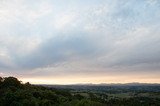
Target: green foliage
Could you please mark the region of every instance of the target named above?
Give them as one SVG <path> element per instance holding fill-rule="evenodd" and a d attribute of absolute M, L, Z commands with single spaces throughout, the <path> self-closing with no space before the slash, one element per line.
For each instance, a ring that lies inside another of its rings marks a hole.
<path fill-rule="evenodd" d="M 116 97 L 116 93 L 114 91 L 113 95 L 110 94 L 90 92 L 73 92 L 67 89 L 56 89 L 39 86 L 31 85 L 28 81 L 28 83 L 23 84 L 16 78 L 12 77 L 8 77 L 4 78 L 0 77 L 0 106 L 160 106 L 160 101 L 159 92 L 153 93 L 155 92 L 150 93 L 153 95 L 155 95 L 155 97 L 145 97 L 139 96 L 140 94 L 139 92 L 128 98 Z"/>
<path fill-rule="evenodd" d="M 78 102 L 75 106 L 105 106 L 103 104 L 98 102 L 87 100 L 82 100 Z"/>
<path fill-rule="evenodd" d="M 81 100 L 85 98 L 84 96 L 83 98 L 83 96 L 79 94 L 75 94 L 74 97 L 79 100 Z"/>
<path fill-rule="evenodd" d="M 17 78 L 11 77 L 6 77 L 5 79 L 4 77 L 4 81 L 2 78 L 2 86 L 7 88 L 10 87 L 17 87 L 17 88 L 21 87 L 21 83 L 20 82 Z"/>

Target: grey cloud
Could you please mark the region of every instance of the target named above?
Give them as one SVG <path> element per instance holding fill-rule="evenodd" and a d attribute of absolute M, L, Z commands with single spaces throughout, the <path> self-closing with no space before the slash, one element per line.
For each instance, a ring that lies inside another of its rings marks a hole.
<path fill-rule="evenodd" d="M 90 39 L 86 36 L 85 35 L 84 37 L 85 33 L 75 33 L 71 34 L 69 35 L 71 36 L 64 38 L 60 35 L 60 37 L 58 36 L 52 38 L 46 41 L 40 45 L 39 46 L 35 51 L 24 57 L 19 56 L 18 59 L 17 63 L 22 67 L 28 68 L 32 68 L 45 67 L 50 65 L 54 65 L 53 66 L 59 63 L 61 63 L 61 64 L 66 61 L 70 61 L 71 59 L 78 58 L 84 58 L 84 59 L 89 57 L 93 55 L 96 51 L 96 44 Z"/>
<path fill-rule="evenodd" d="M 159 9 L 159 2 L 153 5 L 147 4 L 147 0 L 140 0 L 142 1 L 135 0 L 127 1 L 129 0 L 121 1 L 117 0 L 113 1 L 108 1 L 102 4 L 98 7 L 95 5 L 92 6 L 96 8 L 89 7 L 89 9 L 84 6 L 84 9 L 81 9 L 82 5 L 79 5 L 74 12 L 78 14 L 77 19 L 72 21 L 75 25 L 66 25 L 62 31 L 58 29 L 54 28 L 54 24 L 52 27 L 53 20 L 57 18 L 55 13 L 53 14 L 48 14 L 43 16 L 40 11 L 40 17 L 32 26 L 32 23 L 27 24 L 27 19 L 23 16 L 24 19 L 20 21 L 15 20 L 9 25 L 4 27 L 5 31 L 0 31 L 0 32 L 4 34 L 0 36 L 0 38 L 5 38 L 6 32 L 9 37 L 2 41 L 8 50 L 9 48 L 10 55 L 13 63 L 17 65 L 17 70 L 31 70 L 31 69 L 48 67 L 49 66 L 54 67 L 63 65 L 63 63 L 67 62 L 78 61 L 78 59 L 86 61 L 89 61 L 91 67 L 97 68 L 102 67 L 127 67 L 129 71 L 136 66 L 142 64 L 136 68 L 144 71 L 146 68 L 153 69 L 160 69 L 159 65 L 160 61 L 160 48 L 159 25 L 160 12 Z M 26 46 L 34 41 L 33 39 L 37 39 L 34 36 L 41 38 L 42 42 L 32 50 L 28 53 L 29 52 L 25 53 Z M 65 7 L 58 8 L 56 13 L 66 11 L 70 13 L 71 8 Z M 144 28 L 149 31 L 147 33 L 141 32 L 135 32 L 140 28 Z M 0 61 L 0 67 L 9 68 L 14 69 L 8 65 L 4 65 L 4 63 Z M 102 12 L 96 14 L 95 12 L 97 9 Z M 31 21 L 34 21 L 34 14 L 32 14 Z M 33 9 L 29 6 L 31 14 Z M 16 40 L 22 36 L 22 40 Z M 20 44 L 27 41 L 25 45 Z M 22 11 L 20 15 L 24 15 Z M 25 40 L 29 37 L 29 41 Z M 50 8 L 54 10 L 54 7 Z M 118 45 L 117 42 L 121 42 Z M 65 22 L 65 17 L 63 21 Z M 87 27 L 89 29 L 84 29 Z M 42 12 L 46 10 L 44 9 Z"/>
<path fill-rule="evenodd" d="M 128 71 L 129 70 L 136 67 L 133 66 L 136 66 L 143 71 L 148 69 L 152 70 L 153 69 L 160 69 L 159 65 L 160 61 L 160 54 L 159 56 L 160 50 L 160 41 L 159 32 L 155 27 L 149 26 L 151 27 L 144 29 L 146 30 L 139 31 L 141 32 L 132 31 L 131 35 L 126 35 L 130 38 L 123 38 L 123 39 L 122 43 L 116 44 L 116 46 L 110 54 L 103 58 L 101 59 L 103 60 L 101 64 L 106 67 L 128 67 Z M 144 32 L 147 31 L 147 33 Z"/>

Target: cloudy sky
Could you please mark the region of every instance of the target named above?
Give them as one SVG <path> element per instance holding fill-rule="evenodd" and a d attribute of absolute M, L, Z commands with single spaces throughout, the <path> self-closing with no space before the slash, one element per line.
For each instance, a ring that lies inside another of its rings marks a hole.
<path fill-rule="evenodd" d="M 160 0 L 0 0 L 0 76 L 15 76 L 19 78 L 23 81 L 29 81 L 32 83 L 65 84 L 82 83 L 122 83 L 135 82 L 156 83 L 160 83 L 160 7 Z"/>

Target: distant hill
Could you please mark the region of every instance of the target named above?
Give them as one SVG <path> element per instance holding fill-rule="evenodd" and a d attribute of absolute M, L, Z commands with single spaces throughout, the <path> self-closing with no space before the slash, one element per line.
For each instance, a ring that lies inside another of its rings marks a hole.
<path fill-rule="evenodd" d="M 80 84 L 64 85 L 50 85 L 44 84 L 40 86 L 42 86 L 52 88 L 62 89 L 66 89 L 81 90 L 90 90 L 94 91 L 95 90 L 108 91 L 112 90 L 113 92 L 113 88 L 116 92 L 117 90 L 117 89 L 132 90 L 130 91 L 134 90 L 138 90 L 149 91 L 160 92 L 160 84 L 156 84 L 142 83 L 133 83 L 119 84 L 121 83 L 113 84 L 108 84 L 102 83 L 104 84 Z"/>

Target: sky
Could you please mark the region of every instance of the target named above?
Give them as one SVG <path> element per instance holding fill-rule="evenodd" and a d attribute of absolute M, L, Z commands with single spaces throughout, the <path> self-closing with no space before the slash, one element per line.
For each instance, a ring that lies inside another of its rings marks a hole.
<path fill-rule="evenodd" d="M 28 81 L 35 84 L 65 84 L 88 83 L 128 83 L 132 82 L 151 83 L 160 83 L 160 27 L 160 0 L 0 0 L 0 76 L 14 76 L 25 82 Z"/>

